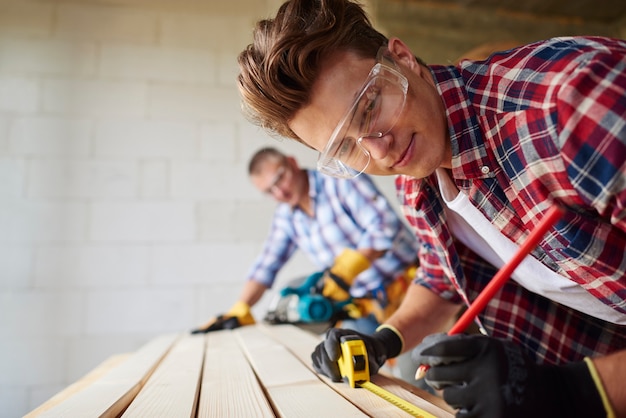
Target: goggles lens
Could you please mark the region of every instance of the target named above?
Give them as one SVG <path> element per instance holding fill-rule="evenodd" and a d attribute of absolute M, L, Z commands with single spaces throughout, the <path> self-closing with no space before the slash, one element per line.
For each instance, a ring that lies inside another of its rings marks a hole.
<path fill-rule="evenodd" d="M 361 144 L 362 138 L 379 138 L 385 135 L 392 129 L 403 109 L 408 88 L 408 80 L 395 68 L 395 64 L 387 51 L 385 46 L 379 52 L 378 63 L 374 65 L 351 108 L 343 118 L 333 132 L 325 148 L 319 156 L 317 165 L 319 171 L 335 177 L 348 178 L 356 177 L 366 169 L 370 160 L 370 154 Z"/>

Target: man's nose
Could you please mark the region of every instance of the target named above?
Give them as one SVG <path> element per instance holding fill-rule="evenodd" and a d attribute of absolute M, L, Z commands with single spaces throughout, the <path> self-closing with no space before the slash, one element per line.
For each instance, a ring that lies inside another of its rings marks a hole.
<path fill-rule="evenodd" d="M 389 133 L 384 135 L 360 137 L 359 144 L 366 150 L 370 153 L 371 158 L 375 160 L 381 160 L 385 158 L 388 154 L 392 139 L 394 138 Z"/>
<path fill-rule="evenodd" d="M 277 185 L 273 185 L 271 191 L 272 195 L 278 200 L 282 200 L 285 198 L 286 194 L 284 190 L 280 187 Z"/>

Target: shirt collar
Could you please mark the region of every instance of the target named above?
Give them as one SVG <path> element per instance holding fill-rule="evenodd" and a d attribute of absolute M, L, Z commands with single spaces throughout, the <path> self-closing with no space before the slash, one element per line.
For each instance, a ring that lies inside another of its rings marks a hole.
<path fill-rule="evenodd" d="M 469 93 L 464 80 L 456 67 L 452 66 L 440 66 L 434 65 L 430 67 L 438 90 L 445 105 L 452 152 L 452 171 L 454 179 L 470 179 L 494 177 L 494 165 L 488 154 L 478 120 L 473 107 Z"/>
<path fill-rule="evenodd" d="M 317 197 L 320 192 L 322 185 L 318 175 L 316 171 L 309 169 L 303 169 L 308 177 L 308 194 L 310 198 L 311 204 L 311 209 L 315 212 Z M 299 205 L 295 205 L 297 206 L 288 208 L 293 212 L 299 212 L 305 215 L 305 213 Z"/>

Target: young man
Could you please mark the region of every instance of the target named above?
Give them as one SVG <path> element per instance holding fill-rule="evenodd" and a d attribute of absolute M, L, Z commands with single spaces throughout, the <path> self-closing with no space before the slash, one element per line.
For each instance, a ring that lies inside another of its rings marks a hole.
<path fill-rule="evenodd" d="M 385 360 L 422 342 L 413 353 L 416 362 L 430 364 L 426 381 L 443 391 L 444 400 L 458 409 L 457 417 L 577 417 L 626 415 L 626 323 L 626 42 L 607 38 L 556 38 L 493 55 L 485 61 L 465 61 L 456 66 L 425 66 L 399 38 L 388 39 L 372 27 L 360 5 L 346 0 L 293 0 L 283 4 L 274 18 L 257 23 L 253 43 L 239 55 L 239 88 L 250 119 L 275 134 L 290 137 L 320 151 L 319 170 L 346 179 L 360 174 L 397 175 L 396 186 L 406 215 L 421 242 L 419 273 L 398 311 L 372 336 L 363 336 L 370 356 L 370 370 L 375 373 Z M 554 204 L 565 210 L 562 218 L 479 315 L 478 322 L 488 335 L 431 335 L 464 304 L 470 304 Z M 355 331 L 331 330 L 312 355 L 314 367 L 336 380 L 340 337 Z"/>
<path fill-rule="evenodd" d="M 320 270 L 329 270 L 321 278 L 323 295 L 335 302 L 342 302 L 352 297 L 366 300 L 374 298 L 386 290 L 415 264 L 418 245 L 414 236 L 368 176 L 351 180 L 332 178 L 311 170 L 301 169 L 295 159 L 273 148 L 263 148 L 255 153 L 249 163 L 249 176 L 256 188 L 278 201 L 269 233 L 262 250 L 248 272 L 248 279 L 238 300 L 227 313 L 211 319 L 192 333 L 200 333 L 252 324 L 256 321 L 249 310 L 272 285 L 278 272 L 298 249 L 302 250 Z M 365 333 L 372 333 L 378 325 L 379 316 L 383 311 L 383 306 L 378 312 L 365 312 L 363 317 L 347 321 L 351 327 Z"/>

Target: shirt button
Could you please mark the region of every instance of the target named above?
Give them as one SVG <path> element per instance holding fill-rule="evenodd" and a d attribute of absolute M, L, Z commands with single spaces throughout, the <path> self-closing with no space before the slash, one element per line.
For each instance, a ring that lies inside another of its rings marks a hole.
<path fill-rule="evenodd" d="M 485 165 L 486 166 L 482 166 L 480 169 L 483 174 L 488 174 L 490 172 L 490 168 L 489 167 Z"/>

